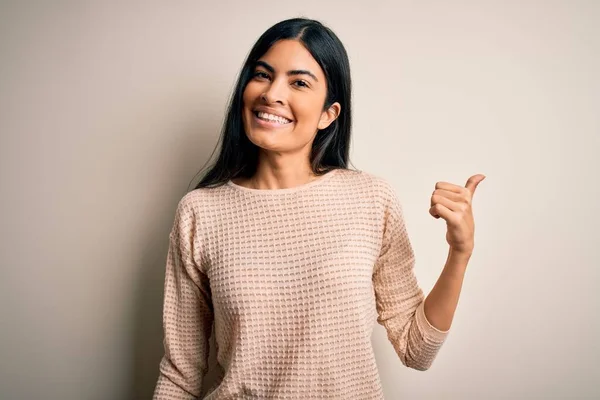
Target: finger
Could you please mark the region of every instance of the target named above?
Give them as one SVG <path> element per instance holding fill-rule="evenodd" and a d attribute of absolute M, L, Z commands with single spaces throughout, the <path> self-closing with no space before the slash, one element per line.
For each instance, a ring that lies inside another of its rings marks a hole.
<path fill-rule="evenodd" d="M 443 205 L 441 204 L 435 204 L 430 210 L 430 214 L 434 216 L 436 219 L 440 217 L 448 222 L 454 221 L 455 218 L 455 214 L 449 209 Z"/>
<path fill-rule="evenodd" d="M 437 207 L 434 206 L 436 205 L 432 205 L 429 210 L 430 215 L 437 219 L 440 218 L 437 211 Z"/>
<path fill-rule="evenodd" d="M 468 202 L 468 198 L 461 194 L 447 190 L 441 189 L 437 189 L 433 191 L 432 196 L 432 204 L 430 205 L 433 205 L 433 196 L 438 195 L 438 196 L 442 196 L 448 198 L 453 201 L 458 202 Z"/>
<path fill-rule="evenodd" d="M 432 203 L 431 205 L 432 207 L 436 205 L 436 204 L 440 204 L 444 206 L 454 212 L 464 211 L 465 203 L 461 201 L 462 202 L 456 202 L 449 199 L 445 197 L 434 195 L 432 199 Z"/>
<path fill-rule="evenodd" d="M 462 193 L 465 189 L 464 187 L 447 182 L 437 182 L 435 186 L 436 189 L 441 189 L 457 193 Z"/>
<path fill-rule="evenodd" d="M 448 191 L 449 190 L 436 189 L 431 196 L 430 204 L 428 205 L 433 206 L 436 202 L 436 201 L 443 198 L 452 201 L 456 203 L 463 203 L 470 204 L 469 199 L 466 199 L 463 194 L 460 194 Z"/>
<path fill-rule="evenodd" d="M 484 180 L 486 176 L 482 174 L 478 174 L 470 177 L 467 182 L 465 186 L 471 193 L 473 195 L 479 183 Z"/>

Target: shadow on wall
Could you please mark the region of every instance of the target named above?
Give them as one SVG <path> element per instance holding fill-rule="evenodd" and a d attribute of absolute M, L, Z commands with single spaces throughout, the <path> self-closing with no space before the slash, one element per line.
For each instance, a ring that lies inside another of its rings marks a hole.
<path fill-rule="evenodd" d="M 139 274 L 134 295 L 134 313 L 132 345 L 132 380 L 128 399 L 151 399 L 158 378 L 160 361 L 164 353 L 163 341 L 162 313 L 164 289 L 164 280 L 168 246 L 168 235 L 174 219 L 176 205 L 186 192 L 189 184 L 191 189 L 199 180 L 200 176 L 195 177 L 190 185 L 190 180 L 209 158 L 215 145 L 214 132 L 218 132 L 220 128 L 213 126 L 200 130 L 196 122 L 190 132 L 180 136 L 185 138 L 177 148 L 174 160 L 189 160 L 189 163 L 177 165 L 173 175 L 182 177 L 171 194 L 164 194 L 171 199 L 165 201 L 169 206 L 161 211 L 161 216 L 149 222 L 143 232 L 148 232 L 145 248 L 141 249 L 140 265 L 138 267 Z M 210 342 L 209 370 L 203 383 L 201 399 L 217 378 L 216 351 L 213 327 Z M 165 226 L 163 233 L 157 234 L 158 226 Z M 182 192 L 177 193 L 178 188 L 183 188 Z M 200 145 L 198 145 L 198 134 L 200 138 Z M 171 190 L 167 186 L 165 190 Z"/>

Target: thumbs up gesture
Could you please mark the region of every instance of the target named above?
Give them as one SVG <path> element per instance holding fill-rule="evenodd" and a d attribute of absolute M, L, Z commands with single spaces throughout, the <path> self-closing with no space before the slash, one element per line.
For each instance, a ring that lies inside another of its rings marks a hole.
<path fill-rule="evenodd" d="M 472 210 L 472 201 L 474 193 L 479 183 L 485 179 L 485 175 L 479 174 L 470 177 L 464 187 L 446 182 L 437 182 L 431 197 L 431 206 L 428 212 L 436 219 L 440 217 L 446 221 L 447 227 L 446 239 L 452 250 L 458 253 L 469 255 L 473 252 L 474 244 L 474 222 Z"/>

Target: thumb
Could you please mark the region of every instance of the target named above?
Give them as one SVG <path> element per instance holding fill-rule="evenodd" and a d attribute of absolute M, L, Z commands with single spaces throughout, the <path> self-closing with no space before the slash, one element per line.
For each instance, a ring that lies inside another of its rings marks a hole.
<path fill-rule="evenodd" d="M 478 174 L 470 177 L 467 182 L 465 187 L 469 190 L 470 190 L 473 195 L 479 183 L 484 180 L 486 176 L 482 174 Z"/>

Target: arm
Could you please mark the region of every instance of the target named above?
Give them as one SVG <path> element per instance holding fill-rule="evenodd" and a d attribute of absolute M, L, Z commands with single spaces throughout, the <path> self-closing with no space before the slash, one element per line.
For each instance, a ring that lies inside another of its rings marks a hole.
<path fill-rule="evenodd" d="M 423 292 L 419 286 L 414 272 L 415 256 L 405 225 L 401 205 L 392 188 L 386 185 L 385 198 L 386 207 L 384 232 L 381 251 L 374 268 L 373 281 L 378 315 L 377 322 L 386 329 L 388 338 L 392 344 L 402 363 L 408 367 L 418 370 L 427 370 L 431 365 L 448 334 L 448 330 L 441 330 L 433 326 L 425 315 Z"/>
<path fill-rule="evenodd" d="M 474 248 L 474 235 L 475 227 L 472 209 L 473 196 L 478 185 L 486 177 L 482 173 L 470 177 L 464 187 L 447 182 L 436 182 L 436 190 L 432 193 L 430 213 L 435 218 L 441 218 L 446 221 L 447 227 L 446 239 L 450 247 L 448 257 L 444 268 L 437 282 L 425 301 L 425 309 L 428 319 L 439 329 L 450 329 L 459 298 L 466 268 Z"/>
<path fill-rule="evenodd" d="M 213 321 L 213 312 L 208 278 L 198 265 L 201 265 L 198 246 L 194 241 L 197 223 L 190 205 L 184 198 L 179 204 L 170 238 L 165 277 L 163 315 L 164 339 L 164 354 L 159 367 L 159 375 L 154 394 L 153 400 L 185 400 L 197 398 L 200 394 L 202 382 L 208 368 L 207 361 L 209 349 L 209 339 Z"/>
<path fill-rule="evenodd" d="M 471 255 L 458 252 L 450 248 L 447 260 L 444 268 L 440 276 L 425 301 L 424 310 L 428 320 L 439 330 L 449 330 L 451 325 L 458 302 L 467 265 Z"/>

